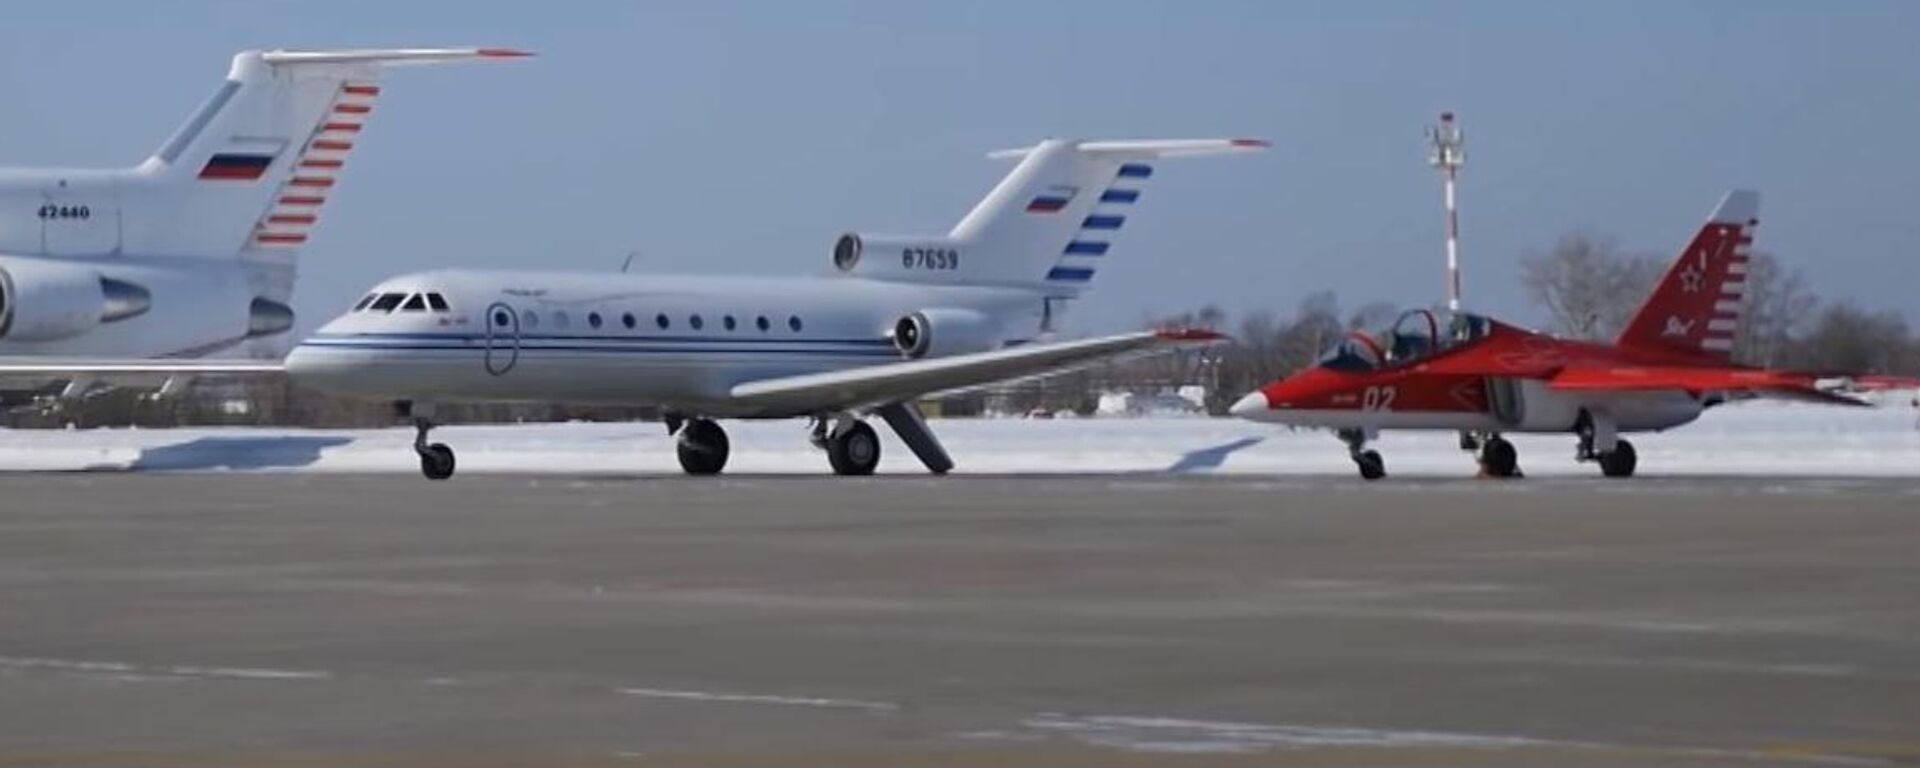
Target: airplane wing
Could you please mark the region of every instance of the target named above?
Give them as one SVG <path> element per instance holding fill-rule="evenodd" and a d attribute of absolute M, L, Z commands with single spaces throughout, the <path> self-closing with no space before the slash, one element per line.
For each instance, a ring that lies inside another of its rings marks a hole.
<path fill-rule="evenodd" d="M 1604 368 L 1569 368 L 1548 379 L 1548 385 L 1551 389 L 1570 391 L 1623 391 L 1668 390 L 1749 392 L 1757 395 L 1849 406 L 1870 406 L 1867 402 L 1821 390 L 1811 375 L 1778 371 L 1720 368 L 1632 366 Z"/>
<path fill-rule="evenodd" d="M 734 402 L 763 411 L 797 413 L 809 411 L 849 409 L 910 399 L 930 393 L 971 387 L 1071 368 L 1107 358 L 1161 348 L 1212 343 L 1226 338 L 1221 334 L 1203 330 L 1172 330 L 1139 332 L 1084 340 L 1030 345 L 957 356 L 899 362 L 861 368 L 747 382 L 734 386 L 730 393 Z"/>
<path fill-rule="evenodd" d="M 90 384 L 109 384 L 139 386 L 163 384 L 172 378 L 182 382 L 200 376 L 266 376 L 284 373 L 284 365 L 278 360 L 160 359 L 86 359 L 66 358 L 0 357 L 0 385 L 13 384 L 35 386 L 64 381 Z"/>
<path fill-rule="evenodd" d="M 207 374 L 267 374 L 284 372 L 284 365 L 278 360 L 130 359 L 16 358 L 0 357 L 0 376 L 94 376 L 120 374 L 202 375 Z"/>

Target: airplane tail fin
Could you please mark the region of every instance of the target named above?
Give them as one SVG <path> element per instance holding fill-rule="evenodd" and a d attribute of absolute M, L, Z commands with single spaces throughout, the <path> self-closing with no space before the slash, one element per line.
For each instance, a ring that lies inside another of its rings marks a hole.
<path fill-rule="evenodd" d="M 289 261 L 308 238 L 380 94 L 379 75 L 387 66 L 526 56 L 513 50 L 473 48 L 323 51 L 246 51 L 235 55 L 228 78 L 215 93 L 162 147 L 136 170 L 133 182 L 144 194 L 136 197 L 123 192 L 123 249 L 155 255 L 199 255 L 237 253 L 242 260 Z"/>
<path fill-rule="evenodd" d="M 1268 142 L 1255 139 L 1076 141 L 1050 139 L 1030 147 L 990 153 L 991 158 L 1021 161 L 946 236 L 878 237 L 849 234 L 837 245 L 835 261 L 842 271 L 871 278 L 929 283 L 1041 287 L 1052 297 L 1071 298 L 1088 287 L 1155 171 L 1153 161 L 1162 158 L 1252 152 L 1264 149 Z M 860 258 L 863 250 L 881 258 Z"/>
<path fill-rule="evenodd" d="M 1758 219 L 1759 194 L 1749 190 L 1730 191 L 1651 293 L 1615 343 L 1620 345 L 1693 354 L 1720 360 L 1729 359 L 1745 310 L 1745 292 L 1750 248 Z"/>
<path fill-rule="evenodd" d="M 1089 141 L 1046 140 L 1032 147 L 994 152 L 991 158 L 1018 158 L 1021 163 L 948 233 L 954 241 L 973 243 L 973 250 L 992 262 L 980 265 L 986 279 L 1020 283 L 1041 283 L 1058 296 L 1074 296 L 1090 284 L 1155 170 L 1153 162 L 1160 158 L 1253 152 L 1267 148 L 1267 142 L 1255 139 L 1209 139 L 1203 140 Z"/>

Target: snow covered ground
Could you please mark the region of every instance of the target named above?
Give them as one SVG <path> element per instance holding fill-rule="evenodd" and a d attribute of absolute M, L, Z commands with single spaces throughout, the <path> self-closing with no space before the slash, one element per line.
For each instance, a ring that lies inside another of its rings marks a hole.
<path fill-rule="evenodd" d="M 958 473 L 1123 473 L 1350 474 L 1354 470 L 1341 445 L 1326 432 L 1294 431 L 1231 419 L 1165 417 L 1132 419 L 957 419 L 932 422 L 958 463 Z M 1854 409 L 1756 401 L 1714 409 L 1694 424 L 1664 434 L 1634 435 L 1642 475 L 1804 475 L 1920 477 L 1920 413 L 1899 395 L 1881 409 Z M 418 472 L 409 429 L 351 430 L 213 428 L 205 429 L 0 430 L 0 471 L 134 470 L 139 471 Z M 433 435 L 457 450 L 460 473 L 515 472 L 590 474 L 678 473 L 672 442 L 658 423 L 444 426 Z M 803 421 L 727 422 L 733 450 L 728 472 L 824 474 L 826 458 L 808 445 Z M 1377 444 L 1393 475 L 1465 476 L 1474 469 L 1449 433 L 1389 433 Z M 1574 462 L 1571 436 L 1516 436 L 1522 467 L 1529 475 L 1598 475 L 1595 467 Z M 883 474 L 923 472 L 905 448 L 884 428 Z"/>

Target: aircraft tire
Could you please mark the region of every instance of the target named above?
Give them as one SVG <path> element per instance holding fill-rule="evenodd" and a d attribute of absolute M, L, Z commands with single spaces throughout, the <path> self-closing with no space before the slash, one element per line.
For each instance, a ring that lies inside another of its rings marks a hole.
<path fill-rule="evenodd" d="M 1357 454 L 1354 458 L 1362 478 L 1369 481 L 1381 479 L 1386 476 L 1386 471 L 1383 457 L 1375 450 L 1368 450 Z"/>
<path fill-rule="evenodd" d="M 1511 442 L 1499 436 L 1493 436 L 1486 439 L 1483 446 L 1480 461 L 1483 470 L 1487 476 L 1499 478 L 1511 478 L 1519 475 L 1517 451 Z"/>
<path fill-rule="evenodd" d="M 677 447 L 677 456 L 684 472 L 690 475 L 718 475 L 725 467 L 730 451 L 730 445 L 725 431 L 715 422 L 705 419 L 694 419 L 687 422 L 680 434 Z"/>
<path fill-rule="evenodd" d="M 1637 455 L 1632 443 L 1622 439 L 1616 441 L 1614 450 L 1598 455 L 1598 461 L 1605 477 L 1624 478 L 1633 476 L 1637 465 Z"/>
<path fill-rule="evenodd" d="M 827 449 L 829 462 L 835 474 L 845 476 L 861 476 L 873 474 L 880 460 L 880 443 L 874 430 L 864 422 L 856 422 L 841 434 L 829 438 Z"/>
<path fill-rule="evenodd" d="M 455 455 L 450 447 L 442 443 L 433 443 L 420 450 L 419 455 L 422 474 L 428 479 L 437 481 L 449 479 L 454 473 L 456 465 Z"/>

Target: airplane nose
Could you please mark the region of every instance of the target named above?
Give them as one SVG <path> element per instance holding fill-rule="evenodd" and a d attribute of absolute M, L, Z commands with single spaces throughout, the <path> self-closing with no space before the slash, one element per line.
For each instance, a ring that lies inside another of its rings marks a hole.
<path fill-rule="evenodd" d="M 1236 401 L 1230 408 L 1230 413 L 1235 416 L 1243 418 L 1253 419 L 1265 414 L 1270 410 L 1270 404 L 1266 395 L 1261 390 L 1255 390 Z"/>

